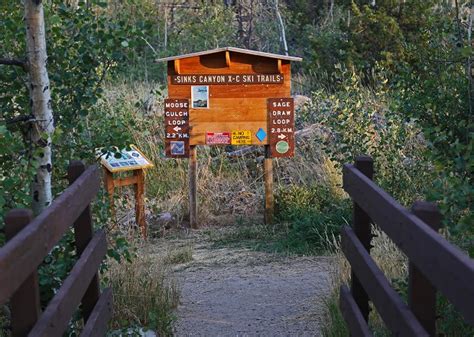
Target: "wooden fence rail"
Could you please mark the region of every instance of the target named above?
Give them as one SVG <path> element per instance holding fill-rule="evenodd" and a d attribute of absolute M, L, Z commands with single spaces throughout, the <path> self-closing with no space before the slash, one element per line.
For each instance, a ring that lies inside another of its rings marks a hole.
<path fill-rule="evenodd" d="M 93 336 L 104 336 L 112 310 L 112 290 L 107 289 L 100 293 L 98 274 L 98 270 L 108 248 L 104 231 L 93 232 L 92 221 L 89 204 L 95 198 L 100 186 L 99 170 L 94 165 L 88 168 L 80 161 L 71 162 L 68 171 L 69 187 L 44 211 L 34 219 L 30 210 L 24 209 L 16 209 L 9 212 L 5 218 L 7 243 L 0 250 L 0 306 L 10 301 L 11 313 L 11 328 L 13 337 L 27 336 L 44 337 L 62 336 L 79 304 L 84 322 L 84 328 L 80 337 Z M 40 264 L 72 225 L 74 229 L 77 261 L 65 281 L 42 313 L 40 307 L 40 296 L 37 269 Z"/>
<path fill-rule="evenodd" d="M 405 208 L 372 181 L 373 169 L 373 160 L 369 157 L 357 157 L 355 165 L 345 164 L 343 171 L 343 183 L 345 191 L 350 195 L 353 201 L 353 227 L 345 226 L 342 230 L 342 249 L 351 266 L 351 291 L 344 284 L 340 291 L 340 308 L 352 336 L 373 336 L 368 328 L 369 300 L 373 303 L 388 329 L 396 336 L 436 336 L 436 295 L 437 291 L 443 294 L 463 316 L 467 323 L 474 326 L 474 260 L 437 233 L 441 225 L 441 216 L 436 206 L 426 202 L 416 202 L 410 211 Z M 409 260 L 408 304 L 406 304 L 392 287 L 382 272 L 370 256 L 371 241 L 372 237 L 371 228 L 372 222 L 384 231 L 407 256 Z"/>

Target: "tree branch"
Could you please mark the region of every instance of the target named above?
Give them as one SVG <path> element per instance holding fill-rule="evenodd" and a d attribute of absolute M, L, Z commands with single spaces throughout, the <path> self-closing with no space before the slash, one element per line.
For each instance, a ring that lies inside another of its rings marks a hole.
<path fill-rule="evenodd" d="M 27 69 L 27 65 L 25 61 L 23 60 L 18 59 L 0 58 L 0 64 L 3 65 L 9 65 L 22 67 L 26 72 Z"/>

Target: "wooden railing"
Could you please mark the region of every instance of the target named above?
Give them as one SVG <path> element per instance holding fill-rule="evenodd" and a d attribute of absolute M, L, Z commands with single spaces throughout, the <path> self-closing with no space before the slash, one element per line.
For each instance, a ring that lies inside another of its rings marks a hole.
<path fill-rule="evenodd" d="M 372 181 L 373 169 L 373 160 L 369 157 L 358 157 L 355 165 L 345 165 L 343 171 L 343 183 L 345 191 L 350 195 L 353 201 L 353 228 L 346 226 L 342 229 L 342 249 L 351 266 L 351 289 L 344 285 L 340 288 L 340 308 L 352 336 L 373 336 L 368 328 L 369 300 L 373 303 L 386 326 L 394 336 L 436 336 L 436 291 L 442 293 L 462 315 L 467 323 L 474 326 L 474 261 L 457 247 L 450 243 L 437 233 L 441 223 L 441 215 L 434 204 L 423 202 L 416 202 L 410 211 L 406 209 Z M 384 231 L 407 256 L 409 260 L 408 304 L 406 304 L 392 287 L 383 273 L 372 259 L 370 253 L 372 235 L 371 230 L 372 222 Z"/>
<path fill-rule="evenodd" d="M 95 198 L 100 186 L 99 168 L 92 166 L 86 169 L 82 162 L 77 161 L 70 164 L 68 171 L 69 187 L 44 211 L 34 219 L 30 210 L 24 209 L 16 209 L 9 212 L 5 218 L 7 243 L 0 250 L 0 306 L 9 301 L 11 310 L 11 331 L 13 337 L 23 336 L 46 337 L 62 336 L 79 304 L 84 322 L 84 328 L 80 336 L 104 336 L 112 310 L 112 290 L 107 289 L 100 293 L 98 274 L 98 269 L 107 251 L 106 237 L 104 231 L 93 232 L 91 213 L 89 204 Z M 42 313 L 40 307 L 40 296 L 37 269 L 43 260 L 72 225 L 74 230 L 77 261 L 60 288 Z"/>

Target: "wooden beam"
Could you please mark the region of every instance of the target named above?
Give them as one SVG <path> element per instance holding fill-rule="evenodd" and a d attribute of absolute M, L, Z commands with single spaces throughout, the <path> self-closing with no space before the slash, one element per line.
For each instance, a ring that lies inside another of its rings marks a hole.
<path fill-rule="evenodd" d="M 175 60 L 174 61 L 174 69 L 176 74 L 180 74 L 181 73 L 180 68 L 180 61 L 181 60 L 177 59 Z"/>
<path fill-rule="evenodd" d="M 341 311 L 343 317 L 349 328 L 350 332 L 350 336 L 355 337 L 371 337 L 373 336 L 369 329 L 368 325 L 365 319 L 359 309 L 347 286 L 343 285 L 340 288 L 340 300 L 339 304 Z"/>
<path fill-rule="evenodd" d="M 107 325 L 112 315 L 113 306 L 113 302 L 112 289 L 107 287 L 103 292 L 96 305 L 94 309 L 86 323 L 85 327 L 81 333 L 80 337 L 102 337 L 106 335 L 107 329 Z"/>
<path fill-rule="evenodd" d="M 31 329 L 35 324 L 40 316 L 41 311 L 40 304 L 40 296 L 37 269 L 35 269 L 14 294 L 10 300 L 11 312 L 12 337 L 26 337 Z M 6 239 L 10 240 L 28 225 L 33 218 L 33 214 L 31 210 L 23 209 L 14 209 L 5 215 L 5 229 Z"/>
<path fill-rule="evenodd" d="M 279 59 L 277 60 L 278 70 L 279 73 L 283 73 L 282 65 L 282 61 L 283 60 Z"/>
<path fill-rule="evenodd" d="M 190 146 L 189 169 L 189 204 L 190 224 L 191 228 L 198 228 L 197 217 L 197 146 Z"/>
<path fill-rule="evenodd" d="M 97 194 L 100 186 L 100 179 L 97 166 L 91 166 L 48 207 L 39 215 L 23 230 L 6 243 L 0 250 L 0 304 L 5 303 L 8 299 L 42 262 L 44 258 L 56 244 Z M 21 268 L 17 267 L 21 260 Z"/>
<path fill-rule="evenodd" d="M 352 270 L 360 281 L 376 308 L 387 327 L 392 333 L 393 336 L 415 337 L 430 337 L 410 310 L 390 284 L 383 273 L 378 267 L 350 227 L 344 226 L 341 232 L 342 235 L 341 246 L 344 253 L 351 266 Z"/>
<path fill-rule="evenodd" d="M 145 215 L 145 205 L 144 201 L 145 193 L 144 169 L 140 169 L 134 171 L 134 176 L 136 179 L 136 183 L 134 187 L 135 189 L 135 204 L 136 224 L 140 227 L 143 237 L 146 238 L 147 236 L 147 229 Z"/>
<path fill-rule="evenodd" d="M 227 67 L 229 67 L 230 69 L 231 66 L 230 51 L 227 50 L 225 53 L 226 63 Z"/>
<path fill-rule="evenodd" d="M 437 289 L 447 297 L 462 314 L 465 319 L 469 324 L 474 325 L 474 310 L 471 309 L 474 302 L 474 261 L 458 247 L 450 243 L 420 219 L 409 211 L 352 165 L 344 165 L 343 184 L 344 189 L 353 199 L 371 218 L 395 243 L 408 257 L 411 262 L 425 275 Z"/>
<path fill-rule="evenodd" d="M 264 169 L 265 199 L 265 211 L 264 216 L 265 224 L 269 225 L 273 223 L 274 211 L 274 206 L 273 183 L 273 160 L 270 156 L 270 146 L 266 144 L 265 149 Z"/>
<path fill-rule="evenodd" d="M 79 304 L 90 283 L 97 271 L 107 251 L 107 246 L 105 232 L 101 230 L 97 232 L 84 251 L 80 258 L 76 263 L 68 276 L 54 297 L 48 305 L 40 319 L 28 336 L 36 337 L 61 336 L 67 327 L 71 317 Z"/>
<path fill-rule="evenodd" d="M 414 264 L 410 262 L 409 267 L 408 294 L 408 303 L 411 309 L 420 322 L 424 327 L 431 337 L 437 336 L 436 331 L 436 296 L 437 290 L 431 283 L 419 270 Z M 427 224 L 436 232 L 441 227 L 442 217 L 435 203 L 423 202 L 417 201 L 412 207 L 412 212 Z"/>

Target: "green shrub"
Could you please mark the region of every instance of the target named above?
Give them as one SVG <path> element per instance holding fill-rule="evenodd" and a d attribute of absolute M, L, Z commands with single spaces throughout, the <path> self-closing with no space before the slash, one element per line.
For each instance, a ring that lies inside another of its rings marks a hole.
<path fill-rule="evenodd" d="M 339 233 L 341 226 L 348 223 L 350 215 L 349 200 L 337 198 L 330 188 L 323 186 L 293 186 L 282 188 L 276 193 L 275 203 L 276 215 L 279 222 L 289 223 L 287 229 L 281 236 L 275 244 L 280 250 L 288 251 L 301 254 L 306 253 L 327 253 L 334 250 L 334 244 L 338 241 Z"/>

